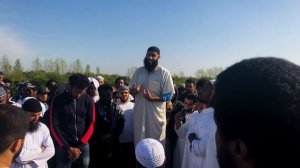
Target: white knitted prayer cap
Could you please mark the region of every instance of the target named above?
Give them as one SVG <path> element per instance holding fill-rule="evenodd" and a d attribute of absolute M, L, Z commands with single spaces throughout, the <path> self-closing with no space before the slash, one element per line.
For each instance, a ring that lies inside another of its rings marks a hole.
<path fill-rule="evenodd" d="M 150 138 L 147 138 L 142 140 L 136 145 L 135 149 L 135 153 L 137 161 L 142 165 L 147 168 L 155 168 L 159 167 L 163 165 L 165 161 L 165 154 L 164 149 L 161 143 L 158 141 L 154 139 Z"/>

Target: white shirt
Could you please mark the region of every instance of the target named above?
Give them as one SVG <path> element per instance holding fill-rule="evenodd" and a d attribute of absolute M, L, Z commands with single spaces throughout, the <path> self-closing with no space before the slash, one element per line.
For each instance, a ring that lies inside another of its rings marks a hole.
<path fill-rule="evenodd" d="M 206 153 L 206 161 L 205 163 L 204 168 L 219 168 L 219 166 L 217 158 L 216 142 L 215 138 L 216 130 L 217 128 L 215 122 L 211 122 L 211 129 L 208 141 Z"/>
<path fill-rule="evenodd" d="M 46 168 L 48 167 L 47 162 L 50 158 L 54 155 L 55 151 L 52 139 L 50 136 L 49 129 L 44 124 L 39 122 L 39 128 L 34 132 L 27 132 L 25 138 L 24 144 L 22 150 L 20 154 L 13 162 L 11 167 L 14 168 L 34 168 L 32 167 Z M 42 145 L 46 149 L 42 150 Z"/>
<path fill-rule="evenodd" d="M 133 113 L 134 103 L 133 103 L 129 101 L 125 103 L 120 101 L 116 104 L 122 109 L 125 121 L 124 123 L 124 127 L 123 131 L 119 137 L 119 141 L 122 143 L 127 142 L 133 142 Z"/>
<path fill-rule="evenodd" d="M 184 151 L 183 159 L 182 168 L 203 168 L 207 167 L 212 168 L 216 168 L 214 167 L 210 167 L 210 165 L 214 165 L 216 164 L 207 163 L 207 158 L 208 142 L 210 141 L 210 137 L 215 133 L 214 118 L 213 119 L 214 109 L 212 108 L 205 108 L 207 109 L 203 109 L 199 114 L 199 112 L 195 112 L 193 113 L 188 121 L 189 126 L 188 130 L 185 130 L 186 140 Z M 192 133 L 195 133 L 196 135 L 197 140 L 193 140 L 192 145 L 188 139 L 188 135 Z"/>
<path fill-rule="evenodd" d="M 176 126 L 175 124 L 174 126 L 175 132 L 176 132 L 178 136 L 175 148 L 174 150 L 173 165 L 174 168 L 180 168 L 182 164 L 183 157 L 186 140 L 186 133 L 188 130 L 190 123 L 188 121 L 192 115 L 193 113 L 186 113 L 185 117 L 186 121 L 186 122 L 179 127 L 177 131 Z M 197 111 L 194 113 L 198 113 Z"/>

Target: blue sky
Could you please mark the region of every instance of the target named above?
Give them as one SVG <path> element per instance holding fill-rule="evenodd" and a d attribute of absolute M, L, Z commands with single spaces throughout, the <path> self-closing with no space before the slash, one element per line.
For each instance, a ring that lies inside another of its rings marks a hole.
<path fill-rule="evenodd" d="M 62 57 L 69 61 L 79 58 L 84 65 L 90 64 L 94 70 L 98 65 L 102 73 L 125 75 L 128 67 L 141 66 L 146 50 L 149 46 L 156 45 L 161 49 L 161 55 L 160 64 L 170 70 L 172 74 L 182 72 L 186 75 L 193 77 L 197 69 L 217 66 L 226 67 L 245 58 L 260 56 L 275 56 L 285 58 L 300 65 L 300 1 L 296 0 L 176 0 L 93 0 L 88 1 L 54 0 L 50 1 L 32 0 L 25 1 L 7 0 L 0 0 L 0 56 L 7 54 L 13 63 L 16 58 L 21 59 L 25 68 L 29 69 L 32 61 L 35 57 L 50 58 Z"/>

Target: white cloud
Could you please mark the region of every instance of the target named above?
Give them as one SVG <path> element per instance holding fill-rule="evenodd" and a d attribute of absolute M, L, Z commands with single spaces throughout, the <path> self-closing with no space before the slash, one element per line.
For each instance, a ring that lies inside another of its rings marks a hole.
<path fill-rule="evenodd" d="M 21 59 L 22 64 L 25 69 L 29 68 L 33 59 L 35 58 L 35 52 L 24 40 L 19 37 L 19 35 L 10 28 L 0 26 L 0 56 L 1 58 L 4 54 L 7 55 L 12 64 L 14 64 L 15 59 Z"/>

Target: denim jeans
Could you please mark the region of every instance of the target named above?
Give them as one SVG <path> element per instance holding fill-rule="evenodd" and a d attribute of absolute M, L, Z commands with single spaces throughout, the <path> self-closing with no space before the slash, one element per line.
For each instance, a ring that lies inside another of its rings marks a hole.
<path fill-rule="evenodd" d="M 82 145 L 79 147 L 81 151 L 81 155 L 80 156 L 77 160 L 73 161 L 69 159 L 69 155 L 66 149 L 65 148 L 57 147 L 56 148 L 56 168 L 88 168 L 89 166 L 90 159 L 89 150 L 89 145 L 88 143 L 84 145 Z"/>

